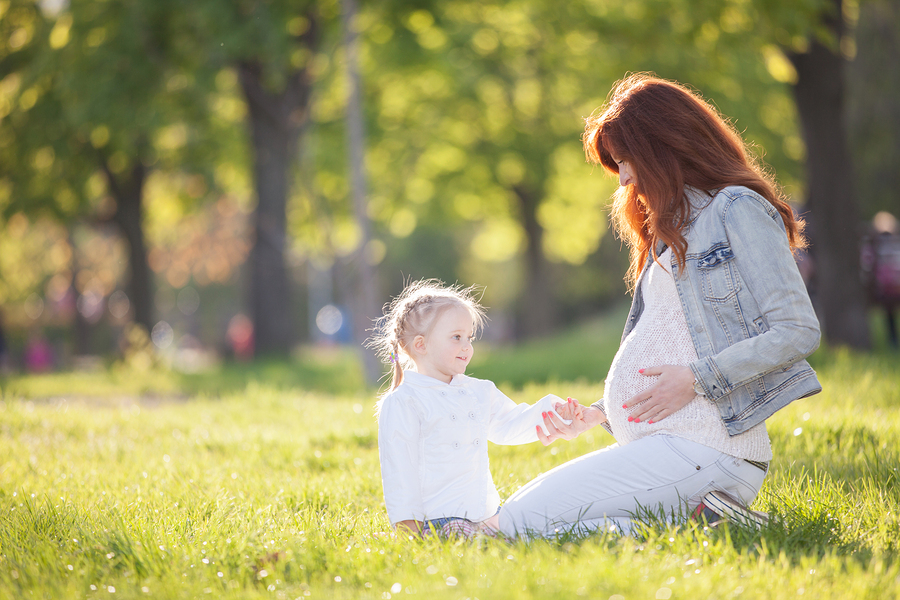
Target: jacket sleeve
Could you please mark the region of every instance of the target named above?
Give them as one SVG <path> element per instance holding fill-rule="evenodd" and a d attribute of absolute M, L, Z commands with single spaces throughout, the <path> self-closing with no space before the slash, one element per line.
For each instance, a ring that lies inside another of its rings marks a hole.
<path fill-rule="evenodd" d="M 543 422 L 542 412 L 555 412 L 554 406 L 555 402 L 562 402 L 561 398 L 553 395 L 547 395 L 532 405 L 523 403 L 517 404 L 497 389 L 495 385 L 491 384 L 490 389 L 490 400 L 491 414 L 488 437 L 491 442 L 504 445 L 512 445 L 530 443 L 538 440 L 535 427 L 540 425 L 546 434 Z"/>
<path fill-rule="evenodd" d="M 778 214 L 773 218 L 759 200 L 751 195 L 737 198 L 726 207 L 722 215 L 726 232 L 742 282 L 759 308 L 760 316 L 757 322 L 748 323 L 758 334 L 743 339 L 710 356 L 702 358 L 690 365 L 696 377 L 710 399 L 715 400 L 736 388 L 775 370 L 786 368 L 809 355 L 818 347 L 820 336 L 819 324 L 801 276 L 792 255 L 782 220 Z"/>
<path fill-rule="evenodd" d="M 423 520 L 425 516 L 421 487 L 419 466 L 420 420 L 411 399 L 398 395 L 388 395 L 383 400 L 378 420 L 378 443 L 385 503 L 389 519 L 392 524 L 405 520 Z"/>

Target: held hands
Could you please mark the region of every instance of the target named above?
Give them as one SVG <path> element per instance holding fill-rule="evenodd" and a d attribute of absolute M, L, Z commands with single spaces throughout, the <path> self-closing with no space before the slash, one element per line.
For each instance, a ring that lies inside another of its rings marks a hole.
<path fill-rule="evenodd" d="M 629 415 L 629 421 L 655 423 L 669 416 L 687 405 L 696 395 L 693 389 L 694 377 L 692 370 L 686 366 L 664 365 L 642 369 L 638 372 L 645 376 L 659 378 L 652 386 L 629 399 L 622 407 L 628 409 L 640 405 Z"/>
<path fill-rule="evenodd" d="M 557 414 L 564 419 L 571 421 L 577 418 L 582 418 L 584 409 L 584 407 L 572 398 L 568 398 L 566 403 L 558 402 L 554 403 L 554 408 Z"/>
<path fill-rule="evenodd" d="M 543 413 L 544 424 L 549 434 L 545 434 L 540 426 L 536 427 L 537 435 L 540 441 L 546 446 L 558 439 L 571 440 L 606 419 L 599 410 L 591 407 L 584 407 L 574 399 L 568 398 L 566 403 L 559 402 L 555 404 L 554 409 L 563 419 L 571 420 L 571 424 L 566 424 L 552 412 Z"/>

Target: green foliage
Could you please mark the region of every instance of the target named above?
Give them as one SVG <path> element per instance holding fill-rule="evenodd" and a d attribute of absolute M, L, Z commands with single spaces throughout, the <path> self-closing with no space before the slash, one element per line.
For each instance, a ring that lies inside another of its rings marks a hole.
<path fill-rule="evenodd" d="M 547 285 L 559 305 L 577 299 L 576 314 L 618 294 L 596 281 L 619 281 L 619 264 L 597 259 L 608 237 L 604 205 L 616 182 L 584 163 L 580 149 L 581 120 L 601 104 L 612 82 L 630 71 L 647 70 L 692 84 L 722 110 L 768 162 L 792 196 L 802 197 L 804 152 L 789 86 L 797 76 L 783 52 L 802 51 L 810 36 L 826 36 L 821 25 L 830 0 L 700 0 L 587 1 L 579 3 L 392 0 L 362 3 L 358 20 L 368 127 L 369 211 L 376 230 L 365 256 L 380 267 L 384 294 L 396 292 L 402 275 L 433 276 L 487 285 L 485 302 L 509 313 L 534 269 L 523 265 L 528 248 L 540 247 L 558 279 Z M 103 168 L 122 182 L 137 164 L 155 172 L 147 180 L 147 230 L 150 246 L 182 253 L 174 288 L 184 284 L 201 261 L 176 242 L 193 234 L 180 227 L 195 204 L 225 190 L 248 212 L 255 200 L 250 183 L 252 157 L 243 124 L 247 114 L 236 66 L 254 64 L 268 92 L 280 92 L 292 74 L 307 68 L 315 87 L 287 216 L 293 256 L 325 266 L 354 252 L 360 239 L 349 201 L 343 119 L 347 89 L 338 23 L 341 2 L 302 0 L 218 2 L 71 0 L 59 14 L 48 14 L 33 0 L 11 0 L 0 7 L 0 214 L 48 212 L 69 223 L 82 217 L 107 219 L 114 209 Z M 890 122 L 897 121 L 890 99 L 890 78 L 857 71 L 857 149 L 872 207 L 893 207 Z M 887 2 L 846 0 L 844 16 L 851 27 L 858 19 L 865 39 L 824 40 L 878 59 L 892 38 L 883 34 L 897 21 Z M 16 276 L 16 287 L 3 296 L 20 300 L 45 286 L 53 272 Z M 302 39 L 318 26 L 318 52 Z M 30 256 L 25 242 L 8 256 Z M 55 273 L 73 275 L 54 262 Z"/>
<path fill-rule="evenodd" d="M 168 2 L 103 3 L 86 0 L 72 0 L 64 12 L 46 15 L 35 1 L 12 1 L 4 24 L 11 29 L 27 28 L 30 34 L 22 46 L 6 46 L 0 53 L 0 72 L 3 78 L 7 113 L 0 123 L 0 148 L 4 153 L 0 174 L 11 192 L 3 213 L 49 211 L 65 219 L 95 213 L 107 189 L 101 171 L 106 169 L 111 177 L 124 179 L 138 165 L 149 166 L 171 156 L 171 150 L 191 145 L 194 127 L 200 119 L 199 98 L 191 94 L 197 76 L 176 60 L 178 20 L 167 13 Z"/>

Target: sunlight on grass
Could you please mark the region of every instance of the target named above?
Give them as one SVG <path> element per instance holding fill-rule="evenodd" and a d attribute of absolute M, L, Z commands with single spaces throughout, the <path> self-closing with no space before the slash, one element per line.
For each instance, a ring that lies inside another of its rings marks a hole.
<path fill-rule="evenodd" d="M 755 508 L 772 512 L 775 521 L 761 532 L 726 527 L 709 530 L 698 523 L 667 524 L 651 521 L 634 539 L 606 535 L 533 542 L 410 540 L 392 536 L 383 508 L 373 405 L 376 395 L 349 376 L 335 382 L 344 358 L 331 357 L 333 367 L 297 363 L 229 367 L 217 380 L 211 373 L 192 380 L 169 373 L 144 381 L 107 372 L 84 377 L 71 374 L 6 382 L 0 410 L 0 597 L 72 598 L 399 598 L 403 597 L 502 598 L 886 598 L 898 594 L 900 521 L 899 375 L 895 356 L 824 352 L 814 359 L 826 391 L 788 406 L 768 421 L 776 457 Z M 598 427 L 569 444 L 491 447 L 492 473 L 505 498 L 538 473 L 613 441 Z M 602 395 L 603 366 L 597 379 L 548 377 L 548 382 L 503 387 L 516 401 L 533 401 L 547 393 L 576 396 L 586 403 Z M 571 347 L 574 342 L 553 340 L 547 348 Z"/>

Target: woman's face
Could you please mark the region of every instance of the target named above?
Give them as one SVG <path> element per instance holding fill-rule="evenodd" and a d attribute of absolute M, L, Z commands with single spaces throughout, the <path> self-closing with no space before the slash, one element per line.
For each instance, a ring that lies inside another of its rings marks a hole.
<path fill-rule="evenodd" d="M 637 183 L 631 166 L 629 162 L 618 158 L 614 156 L 611 156 L 618 166 L 619 183 L 621 187 Z"/>

